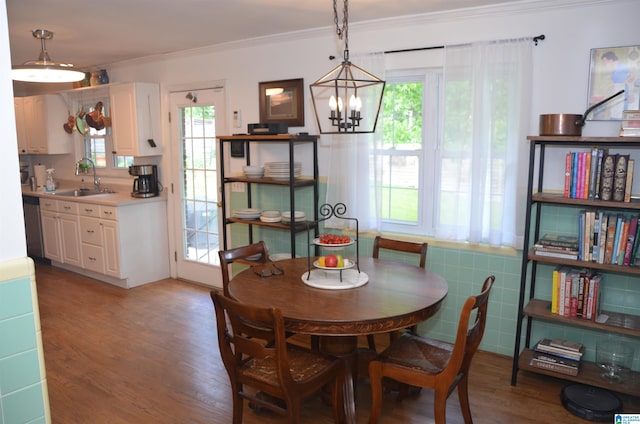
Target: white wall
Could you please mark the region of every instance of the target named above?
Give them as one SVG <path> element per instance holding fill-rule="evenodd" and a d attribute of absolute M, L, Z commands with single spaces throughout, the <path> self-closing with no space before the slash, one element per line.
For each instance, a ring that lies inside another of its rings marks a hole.
<path fill-rule="evenodd" d="M 3 0 L 0 4 L 0 110 L 4 112 L 0 113 L 0 128 L 2 128 L 2 136 L 0 140 L 0 198 L 2 202 L 0 209 L 0 263 L 12 259 L 26 257 L 26 244 L 24 232 L 24 223 L 21 192 L 15 123 L 15 116 L 13 104 L 13 88 L 10 73 L 11 66 L 6 7 L 6 3 Z"/>
<path fill-rule="evenodd" d="M 537 35 L 545 34 L 546 38 L 535 50 L 534 88 L 533 107 L 529 133 L 538 134 L 538 115 L 544 113 L 583 113 L 586 108 L 590 48 L 640 44 L 636 23 L 640 14 L 640 2 L 633 0 L 588 1 L 566 0 L 516 1 L 508 6 L 478 8 L 461 12 L 433 14 L 350 25 L 351 58 L 360 53 Z M 108 68 L 112 81 L 159 81 L 165 88 L 182 84 L 226 79 L 228 100 L 227 128 L 232 128 L 229 114 L 234 110 L 242 110 L 244 123 L 259 122 L 258 103 L 258 82 L 303 77 L 306 86 L 332 68 L 342 56 L 342 46 L 335 35 L 331 22 L 327 22 L 327 27 L 320 31 L 302 32 L 188 51 L 130 62 L 115 64 Z M 583 135 L 614 135 L 618 124 L 589 122 L 584 130 Z M 307 92 L 305 107 L 306 127 L 295 130 L 317 133 Z M 396 55 L 387 55 L 389 62 L 397 60 Z M 330 63 L 328 55 L 334 55 L 339 58 Z M 326 149 L 320 149 L 321 160 L 326 154 Z M 323 175 L 323 159 L 319 169 Z"/>

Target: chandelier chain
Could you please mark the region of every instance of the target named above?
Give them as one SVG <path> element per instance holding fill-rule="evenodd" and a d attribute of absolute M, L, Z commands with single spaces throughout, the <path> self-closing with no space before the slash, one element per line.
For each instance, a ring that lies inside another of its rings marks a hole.
<path fill-rule="evenodd" d="M 343 13 L 342 26 L 340 26 L 338 14 L 337 0 L 333 0 L 334 21 L 336 28 L 336 32 L 340 40 L 344 39 L 345 43 L 345 50 L 348 51 L 348 0 L 343 0 Z"/>

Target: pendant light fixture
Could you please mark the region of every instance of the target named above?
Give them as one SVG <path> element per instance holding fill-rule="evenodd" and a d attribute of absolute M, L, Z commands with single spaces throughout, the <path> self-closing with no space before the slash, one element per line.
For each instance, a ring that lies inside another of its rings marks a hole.
<path fill-rule="evenodd" d="M 342 28 L 339 24 L 337 0 L 333 0 L 334 18 L 338 38 L 344 41 L 345 45 L 342 63 L 312 84 L 310 88 L 314 110 L 320 133 L 327 134 L 371 133 L 375 132 L 384 90 L 385 82 L 379 78 L 352 63 L 349 59 L 348 24 L 348 0 L 343 0 L 343 13 Z"/>
<path fill-rule="evenodd" d="M 41 51 L 38 60 L 34 61 L 30 61 L 18 66 L 13 66 L 11 75 L 13 80 L 29 82 L 50 83 L 65 83 L 79 81 L 85 78 L 85 74 L 81 71 L 74 69 L 72 64 L 61 64 L 52 61 L 46 49 L 46 40 L 53 39 L 53 32 L 41 29 L 32 30 L 33 37 L 41 40 Z"/>

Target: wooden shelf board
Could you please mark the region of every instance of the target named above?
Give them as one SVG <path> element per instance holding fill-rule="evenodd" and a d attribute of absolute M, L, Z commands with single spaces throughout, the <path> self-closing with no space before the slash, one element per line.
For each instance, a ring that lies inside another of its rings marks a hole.
<path fill-rule="evenodd" d="M 603 388 L 609 390 L 636 396 L 640 396 L 640 372 L 630 371 L 625 381 L 621 383 L 611 383 L 601 377 L 602 370 L 593 362 L 581 361 L 580 369 L 577 376 L 571 376 L 539 368 L 529 365 L 531 359 L 534 351 L 530 349 L 524 349 L 520 355 L 518 363 L 519 369 L 575 382 Z"/>
<path fill-rule="evenodd" d="M 279 222 L 280 223 L 275 223 L 263 222 L 259 220 L 250 220 L 235 218 L 226 218 L 227 223 L 239 223 L 258 226 L 274 228 L 288 230 L 291 228 L 290 225 Z M 294 224 L 294 231 L 298 232 L 301 231 L 305 231 L 308 229 L 312 229 L 316 226 L 313 221 L 306 221 Z"/>
<path fill-rule="evenodd" d="M 226 177 L 224 181 L 226 183 L 239 182 L 248 183 L 277 185 L 288 186 L 290 185 L 290 180 L 279 180 L 271 178 L 249 178 L 242 176 L 235 177 Z M 315 182 L 312 177 L 298 177 L 294 179 L 293 186 L 298 187 L 309 186 L 313 186 Z"/>
<path fill-rule="evenodd" d="M 636 337 L 640 337 L 640 316 L 607 311 L 601 311 L 609 317 L 606 323 L 598 323 L 593 321 L 580 318 L 566 317 L 551 313 L 551 302 L 538 299 L 533 299 L 524 307 L 523 314 L 534 318 L 557 322 L 564 324 L 575 326 L 590 328 L 623 334 Z"/>
<path fill-rule="evenodd" d="M 534 249 L 530 249 L 528 253 L 528 259 L 540 262 L 551 264 L 566 265 L 579 268 L 586 268 L 616 273 L 634 275 L 640 275 L 640 266 L 635 265 L 633 266 L 624 266 L 608 264 L 600 264 L 595 262 L 564 259 L 546 256 L 536 255 Z"/>
<path fill-rule="evenodd" d="M 565 198 L 562 194 L 541 192 L 532 194 L 531 198 L 533 202 L 555 204 L 559 204 L 567 206 L 584 207 L 590 207 L 602 209 L 640 210 L 640 199 L 632 198 L 630 202 L 620 202 L 583 199 L 569 198 Z"/>
<path fill-rule="evenodd" d="M 592 137 L 570 136 L 528 136 L 526 140 L 541 142 L 547 142 L 551 144 L 555 143 L 560 144 L 566 143 L 577 144 L 601 143 L 608 144 L 620 144 L 622 145 L 630 143 L 640 143 L 640 137 L 622 137 L 618 136 L 612 137 Z"/>

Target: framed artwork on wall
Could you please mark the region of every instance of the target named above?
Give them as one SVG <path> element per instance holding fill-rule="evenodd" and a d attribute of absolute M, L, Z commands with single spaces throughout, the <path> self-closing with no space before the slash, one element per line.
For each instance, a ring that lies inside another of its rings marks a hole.
<path fill-rule="evenodd" d="M 640 46 L 624 46 L 622 47 L 596 48 L 591 49 L 588 103 L 589 107 L 624 89 L 624 93 L 596 108 L 587 119 L 592 120 L 621 120 L 623 110 L 640 110 Z"/>
<path fill-rule="evenodd" d="M 286 123 L 289 127 L 296 126 L 304 126 L 304 88 L 303 78 L 296 79 L 262 82 L 259 83 L 259 94 L 260 104 L 259 110 L 261 123 L 276 122 Z"/>

